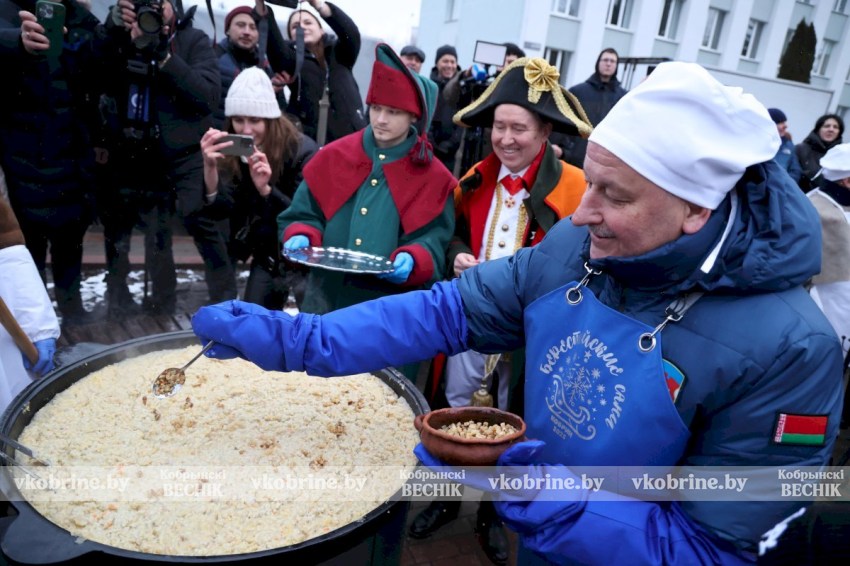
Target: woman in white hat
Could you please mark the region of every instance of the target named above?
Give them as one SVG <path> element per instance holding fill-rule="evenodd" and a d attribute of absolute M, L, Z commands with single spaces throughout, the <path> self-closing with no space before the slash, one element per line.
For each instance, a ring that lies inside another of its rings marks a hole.
<path fill-rule="evenodd" d="M 241 72 L 230 87 L 225 102 L 225 131 L 210 129 L 202 136 L 201 145 L 204 158 L 204 184 L 208 206 L 216 208 L 210 211 L 230 220 L 229 252 L 231 261 L 244 261 L 252 257 L 249 279 L 246 286 L 244 300 L 275 309 L 282 309 L 288 296 L 288 286 L 281 277 L 276 218 L 288 205 L 302 177 L 302 168 L 318 149 L 314 141 L 301 133 L 281 112 L 269 77 L 255 66 Z M 223 140 L 230 132 L 253 137 L 253 153 L 240 157 L 227 154 L 233 142 Z"/>

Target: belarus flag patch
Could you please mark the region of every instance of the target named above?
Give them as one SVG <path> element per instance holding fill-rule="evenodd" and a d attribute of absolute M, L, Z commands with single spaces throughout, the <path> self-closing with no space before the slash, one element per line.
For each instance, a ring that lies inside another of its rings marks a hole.
<path fill-rule="evenodd" d="M 824 446 L 828 419 L 827 415 L 801 415 L 785 413 L 778 413 L 772 441 L 777 444 Z"/>

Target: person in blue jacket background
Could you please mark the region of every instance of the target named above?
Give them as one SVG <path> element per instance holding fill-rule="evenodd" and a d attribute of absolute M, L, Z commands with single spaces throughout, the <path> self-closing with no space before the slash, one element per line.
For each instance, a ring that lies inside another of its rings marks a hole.
<path fill-rule="evenodd" d="M 787 118 L 785 114 L 781 109 L 775 108 L 768 108 L 769 115 L 776 125 L 778 133 L 780 137 L 780 146 L 774 158 L 774 159 L 780 167 L 787 171 L 789 175 L 798 184 L 803 172 L 795 151 L 795 145 L 790 137 L 787 128 Z"/>
<path fill-rule="evenodd" d="M 820 236 L 816 213 L 790 178 L 772 161 L 780 142 L 766 108 L 740 89 L 723 86 L 698 64 L 667 61 L 621 100 L 591 134 L 584 166 L 588 188 L 573 216 L 556 224 L 539 245 L 467 270 L 459 278 L 421 291 L 371 301 L 325 315 L 290 315 L 235 301 L 202 308 L 192 320 L 201 342 L 218 342 L 207 354 L 220 359 L 241 356 L 267 370 L 298 371 L 327 376 L 351 374 L 472 349 L 487 353 L 526 347 L 525 413 L 530 441 L 514 445 L 499 458 L 499 466 L 525 466 L 529 473 L 568 474 L 567 466 L 822 466 L 829 463 L 841 410 L 841 349 L 834 331 L 801 285 L 820 269 Z M 520 534 L 520 563 L 638 564 L 753 563 L 761 535 L 806 503 L 791 500 L 655 501 L 573 498 L 568 501 L 539 500 L 533 495 L 524 499 L 504 498 L 495 504 L 506 525 Z M 416 454 L 430 466 L 439 463 L 419 446 Z M 808 434 L 794 435 L 802 421 Z"/>

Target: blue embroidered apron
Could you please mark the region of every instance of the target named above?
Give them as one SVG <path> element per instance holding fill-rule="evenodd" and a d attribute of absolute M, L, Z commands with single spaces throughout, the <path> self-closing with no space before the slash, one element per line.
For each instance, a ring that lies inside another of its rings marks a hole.
<path fill-rule="evenodd" d="M 585 285 L 593 272 L 588 268 L 588 275 L 580 282 L 564 286 L 537 299 L 526 310 L 524 316 L 527 350 L 525 396 L 525 416 L 528 438 L 544 440 L 547 444 L 540 461 L 578 466 L 608 465 L 613 466 L 672 465 L 681 457 L 690 434 L 675 408 L 664 376 L 660 332 L 667 323 L 678 321 L 690 305 L 700 297 L 696 293 L 681 311 L 668 306 L 666 319 L 654 329 L 602 304 Z"/>

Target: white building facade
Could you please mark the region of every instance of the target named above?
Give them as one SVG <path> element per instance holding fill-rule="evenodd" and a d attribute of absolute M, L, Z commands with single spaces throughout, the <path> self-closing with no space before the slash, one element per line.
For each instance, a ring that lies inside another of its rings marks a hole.
<path fill-rule="evenodd" d="M 522 47 L 528 56 L 543 57 L 560 70 L 562 85 L 569 86 L 583 81 L 593 73 L 598 54 L 603 48 L 614 47 L 623 59 L 688 61 L 703 65 L 724 84 L 739 86 L 754 94 L 765 106 L 781 108 L 789 118 L 789 128 L 795 141 L 802 141 L 820 115 L 833 111 L 850 121 L 850 0 L 422 0 L 417 41 L 428 57 L 426 67 L 432 67 L 435 50 L 444 43 L 456 46 L 461 67 L 471 66 L 476 40 L 498 43 L 512 42 Z M 809 85 L 776 78 L 782 53 L 801 19 L 814 24 L 818 47 Z M 646 62 L 620 66 L 618 76 L 627 88 L 636 85 L 650 68 Z"/>

